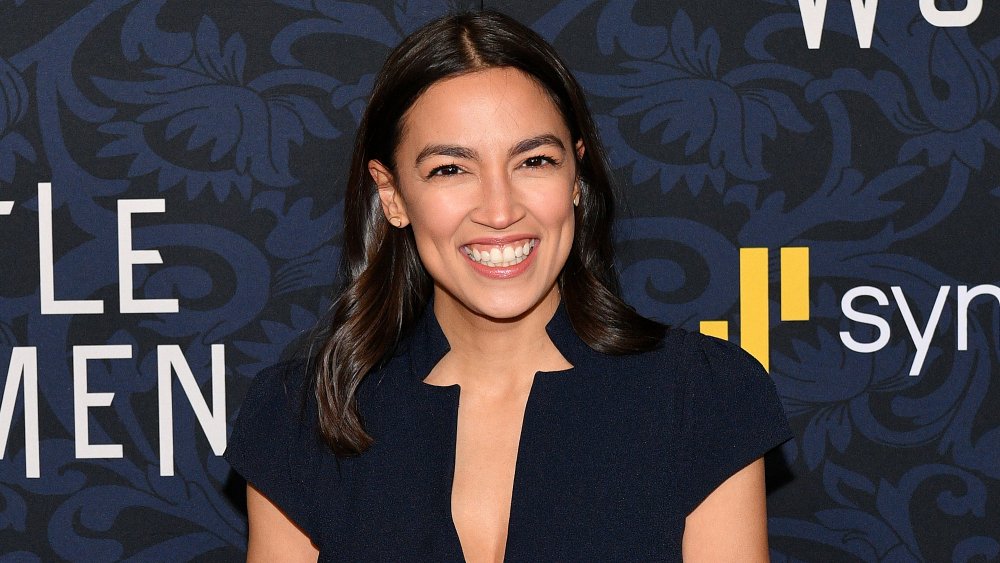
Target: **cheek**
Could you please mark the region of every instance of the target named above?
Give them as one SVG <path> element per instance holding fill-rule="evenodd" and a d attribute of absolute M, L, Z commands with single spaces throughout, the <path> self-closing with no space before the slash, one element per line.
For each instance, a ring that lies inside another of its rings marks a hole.
<path fill-rule="evenodd" d="M 421 259 L 426 262 L 434 248 L 452 246 L 455 234 L 464 219 L 466 212 L 457 202 L 438 199 L 432 200 L 426 199 L 413 202 L 408 206 L 407 211 L 418 249 L 421 254 Z"/>
<path fill-rule="evenodd" d="M 553 207 L 550 211 L 550 220 L 552 225 L 558 225 L 560 239 L 559 241 L 561 254 L 568 255 L 572 246 L 575 233 L 576 215 L 576 209 L 570 200 L 557 207 Z"/>
<path fill-rule="evenodd" d="M 539 222 L 549 229 L 572 233 L 574 229 L 575 216 L 574 207 L 570 198 L 561 192 L 557 195 L 542 196 L 537 198 L 532 202 L 531 209 Z"/>

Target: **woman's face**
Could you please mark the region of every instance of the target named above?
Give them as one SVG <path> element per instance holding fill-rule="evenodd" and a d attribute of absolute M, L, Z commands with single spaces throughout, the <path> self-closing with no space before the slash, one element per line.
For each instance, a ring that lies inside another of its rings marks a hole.
<path fill-rule="evenodd" d="M 574 227 L 574 199 L 578 194 L 575 157 L 582 156 L 583 144 L 574 145 L 560 113 L 543 88 L 525 73 L 512 68 L 493 68 L 439 81 L 428 88 L 405 114 L 394 175 L 376 160 L 369 163 L 387 218 L 395 225 L 412 227 L 420 258 L 435 283 L 435 298 L 440 306 L 460 306 L 476 314 L 496 319 L 508 319 L 521 315 L 547 299 L 558 300 L 556 281 L 572 246 Z"/>

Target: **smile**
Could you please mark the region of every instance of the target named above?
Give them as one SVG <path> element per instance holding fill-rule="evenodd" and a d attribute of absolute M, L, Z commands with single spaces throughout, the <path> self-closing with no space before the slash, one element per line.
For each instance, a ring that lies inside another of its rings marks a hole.
<path fill-rule="evenodd" d="M 466 245 L 461 248 L 472 261 L 492 268 L 507 267 L 515 265 L 525 260 L 538 243 L 538 239 L 527 239 L 511 244 L 489 246 L 485 245 Z"/>

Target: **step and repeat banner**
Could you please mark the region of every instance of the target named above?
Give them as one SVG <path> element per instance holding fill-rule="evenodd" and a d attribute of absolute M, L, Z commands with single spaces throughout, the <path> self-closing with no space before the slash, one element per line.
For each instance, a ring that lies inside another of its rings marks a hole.
<path fill-rule="evenodd" d="M 497 8 L 527 23 L 557 47 L 587 92 L 623 198 L 617 236 L 626 299 L 649 317 L 736 341 L 769 368 L 797 437 L 768 458 L 770 546 L 773 561 L 1000 561 L 1000 146 L 1000 5 L 982 0 L 654 0 L 494 2 L 433 1 L 0 0 L 0 388 L 0 561 L 241 560 L 245 549 L 244 485 L 220 456 L 245 391 L 259 370 L 298 350 L 329 305 L 341 248 L 342 200 L 351 143 L 377 68 L 402 37 L 432 18 L 453 10 Z"/>

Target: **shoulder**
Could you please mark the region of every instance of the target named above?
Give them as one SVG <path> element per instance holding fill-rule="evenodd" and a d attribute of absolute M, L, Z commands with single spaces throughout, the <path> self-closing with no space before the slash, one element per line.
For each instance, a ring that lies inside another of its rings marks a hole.
<path fill-rule="evenodd" d="M 684 345 L 692 361 L 690 367 L 694 372 L 706 372 L 720 376 L 738 378 L 760 376 L 767 376 L 766 371 L 758 360 L 739 346 L 731 342 L 696 332 L 681 331 L 683 335 Z"/>
<path fill-rule="evenodd" d="M 737 345 L 724 340 L 680 328 L 669 328 L 659 346 L 652 350 L 638 354 L 614 357 L 610 361 L 628 366 L 637 373 L 646 373 L 658 377 L 668 374 L 675 378 L 705 377 L 709 376 L 738 379 L 743 377 L 764 376 L 766 372 L 760 362 Z"/>
<path fill-rule="evenodd" d="M 713 337 L 673 328 L 664 340 L 662 348 L 651 354 L 674 382 L 680 417 L 677 438 L 682 445 L 682 460 L 686 467 L 682 493 L 684 511 L 688 513 L 725 480 L 792 436 L 780 399 L 772 379 L 758 360 L 735 344 Z"/>
<path fill-rule="evenodd" d="M 584 365 L 584 371 L 589 374 L 594 387 L 588 387 L 590 393 L 612 401 L 616 405 L 628 404 L 629 408 L 661 422 L 660 426 L 671 426 L 680 431 L 701 417 L 722 416 L 719 407 L 728 409 L 737 404 L 750 402 L 763 396 L 770 400 L 775 396 L 770 379 L 759 362 L 736 345 L 713 337 L 678 328 L 670 328 L 656 348 L 641 353 L 624 355 L 608 355 L 594 352 Z"/>
<path fill-rule="evenodd" d="M 671 413 L 679 431 L 696 443 L 713 440 L 729 432 L 773 431 L 788 436 L 787 423 L 777 391 L 771 378 L 758 360 L 735 344 L 713 337 L 673 327 L 667 333 L 658 348 L 639 354 L 608 359 L 614 367 L 605 371 L 610 375 L 608 385 L 623 390 L 633 405 L 656 404 L 648 407 L 662 414 Z"/>
<path fill-rule="evenodd" d="M 246 396 L 243 400 L 243 408 L 285 404 L 290 408 L 300 410 L 302 406 L 302 400 L 308 393 L 312 377 L 309 371 L 310 363 L 303 359 L 296 359 L 270 366 L 260 371 L 248 388 Z"/>
<path fill-rule="evenodd" d="M 667 373 L 683 391 L 683 399 L 687 404 L 687 414 L 696 416 L 701 407 L 746 404 L 762 400 L 778 404 L 777 394 L 770 376 L 759 361 L 736 344 L 710 336 L 682 329 L 673 328 L 669 330 L 660 348 L 647 354 L 646 369 L 652 371 L 654 376 L 661 378 Z"/>
<path fill-rule="evenodd" d="M 230 440 L 229 450 L 234 450 L 233 444 L 250 439 L 259 440 L 272 435 L 275 440 L 291 439 L 308 427 L 316 418 L 315 400 L 311 388 L 311 378 L 308 372 L 309 366 L 305 360 L 294 360 L 273 365 L 259 372 L 248 388 L 240 407 Z"/>
<path fill-rule="evenodd" d="M 290 442 L 304 443 L 315 435 L 316 423 L 315 401 L 309 388 L 311 379 L 308 373 L 308 363 L 302 360 L 295 360 L 274 365 L 264 369 L 252 381 L 242 402 L 229 439 L 225 456 L 238 471 L 241 462 L 257 463 L 263 455 L 277 446 L 286 447 Z"/>
<path fill-rule="evenodd" d="M 293 361 L 275 365 L 261 371 L 250 385 L 232 429 L 224 456 L 234 470 L 286 513 L 289 518 L 304 529 L 310 530 L 311 504 L 305 491 L 315 488 L 314 482 L 327 451 L 318 431 L 316 403 L 312 391 L 308 363 L 304 361 Z"/>
<path fill-rule="evenodd" d="M 240 418 L 262 411 L 285 411 L 303 413 L 311 379 L 308 362 L 302 359 L 296 359 L 270 366 L 260 371 L 251 383 L 243 400 L 240 410 Z"/>

